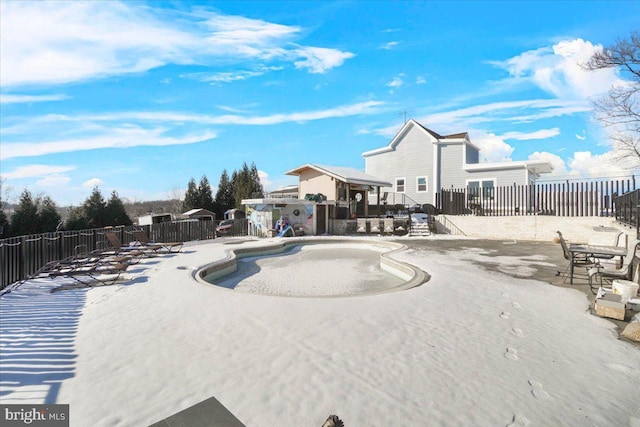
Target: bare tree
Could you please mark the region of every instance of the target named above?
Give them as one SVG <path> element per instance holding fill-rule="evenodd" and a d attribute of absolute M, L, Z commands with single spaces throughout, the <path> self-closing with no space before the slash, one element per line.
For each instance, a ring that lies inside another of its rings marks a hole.
<path fill-rule="evenodd" d="M 182 198 L 184 197 L 185 191 L 178 188 L 173 188 L 168 194 L 169 207 L 170 211 L 169 212 L 177 215 L 183 212 L 182 209 Z"/>
<path fill-rule="evenodd" d="M 594 101 L 594 111 L 598 120 L 611 130 L 610 135 L 618 160 L 623 163 L 628 163 L 633 167 L 640 167 L 640 33 L 634 32 L 626 39 L 620 39 L 612 46 L 595 53 L 583 67 L 588 70 L 617 69 L 624 77 L 629 78 L 624 83 L 613 86 L 609 91 L 607 95 Z"/>

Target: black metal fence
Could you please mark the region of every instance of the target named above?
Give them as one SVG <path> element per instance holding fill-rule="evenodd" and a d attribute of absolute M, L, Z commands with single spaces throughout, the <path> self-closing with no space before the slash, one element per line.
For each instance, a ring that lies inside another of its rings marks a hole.
<path fill-rule="evenodd" d="M 454 188 L 447 190 L 442 190 L 438 198 L 438 208 L 443 213 L 453 215 L 476 215 L 499 216 L 522 215 L 544 215 L 577 217 L 582 216 L 614 216 L 614 199 L 619 195 L 636 189 L 636 178 L 632 178 L 624 180 L 590 181 L 555 183 L 541 183 L 526 185 Z"/>
<path fill-rule="evenodd" d="M 640 215 L 640 190 L 635 190 L 618 196 L 614 199 L 616 220 L 635 228 L 636 230 L 636 238 L 640 238 L 640 223 L 639 219 Z"/>
<path fill-rule="evenodd" d="M 0 240 L 0 290 L 12 283 L 23 279 L 36 272 L 49 262 L 64 259 L 77 254 L 105 249 L 109 247 L 105 234 L 106 228 L 75 231 L 65 231 L 15 237 Z M 132 231 L 143 229 L 154 242 L 185 242 L 212 239 L 216 238 L 216 227 L 220 221 L 195 221 L 165 222 L 153 225 L 120 227 L 107 229 L 117 233 L 123 245 L 127 245 L 134 240 Z M 234 236 L 247 234 L 246 220 L 238 220 L 238 224 L 234 224 L 232 232 L 226 234 Z"/>

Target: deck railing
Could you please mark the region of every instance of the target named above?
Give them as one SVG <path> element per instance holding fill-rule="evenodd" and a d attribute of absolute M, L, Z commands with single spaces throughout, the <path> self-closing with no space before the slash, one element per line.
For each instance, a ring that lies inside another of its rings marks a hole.
<path fill-rule="evenodd" d="M 629 226 L 633 227 L 636 231 L 637 238 L 640 238 L 640 189 L 628 192 L 619 196 L 614 199 L 615 213 L 616 220 Z"/>

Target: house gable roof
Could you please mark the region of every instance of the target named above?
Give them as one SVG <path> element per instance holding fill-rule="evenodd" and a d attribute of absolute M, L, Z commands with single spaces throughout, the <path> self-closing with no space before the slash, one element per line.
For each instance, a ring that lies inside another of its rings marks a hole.
<path fill-rule="evenodd" d="M 388 182 L 367 174 L 355 168 L 331 166 L 308 163 L 285 173 L 287 175 L 300 176 L 304 170 L 311 169 L 332 177 L 340 181 L 351 184 L 389 187 L 393 185 L 389 182 Z"/>
<path fill-rule="evenodd" d="M 469 141 L 468 134 L 467 132 L 458 133 L 444 136 L 437 133 L 425 127 L 413 119 L 409 119 L 391 141 L 387 146 L 361 153 L 363 157 L 367 157 L 386 152 L 393 151 L 400 142 L 413 126 L 425 133 L 433 143 L 465 143 L 476 149 L 479 149 Z"/>

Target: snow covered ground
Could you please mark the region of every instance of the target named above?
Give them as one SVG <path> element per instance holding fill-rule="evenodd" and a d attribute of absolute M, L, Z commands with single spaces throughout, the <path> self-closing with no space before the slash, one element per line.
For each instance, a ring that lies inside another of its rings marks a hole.
<path fill-rule="evenodd" d="M 618 340 L 612 323 L 589 314 L 586 296 L 577 291 L 478 268 L 471 262 L 484 254 L 471 250 L 442 253 L 424 249 L 410 249 L 394 257 L 418 266 L 432 275 L 428 284 L 406 291 L 370 296 L 342 298 L 294 298 L 248 294 L 194 282 L 192 275 L 196 268 L 224 256 L 229 248 L 265 244 L 266 240 L 227 245 L 220 241 L 185 246 L 183 253 L 149 259 L 131 269 L 131 281 L 118 285 L 49 293 L 55 281 L 43 280 L 26 285 L 0 298 L 1 321 L 0 403 L 70 403 L 72 426 L 145 426 L 213 396 L 248 426 L 282 425 L 319 427 L 329 414 L 338 414 L 347 426 L 397 425 L 408 426 L 441 425 L 505 426 L 510 425 L 614 426 L 635 425 L 640 417 L 640 352 L 637 346 Z M 525 272 L 531 264 L 546 262 L 542 254 L 522 259 L 501 258 L 506 272 Z"/>

